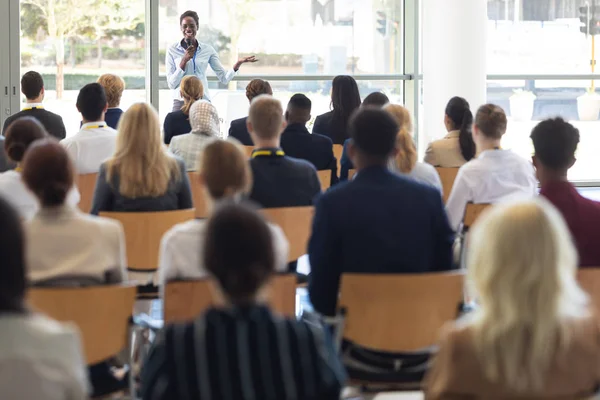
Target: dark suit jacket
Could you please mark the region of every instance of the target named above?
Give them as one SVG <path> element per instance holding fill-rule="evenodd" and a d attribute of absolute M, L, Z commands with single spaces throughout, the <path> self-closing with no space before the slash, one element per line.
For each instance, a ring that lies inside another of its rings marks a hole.
<path fill-rule="evenodd" d="M 312 133 L 317 133 L 328 137 L 332 140 L 333 144 L 343 144 L 345 140 L 349 138 L 346 126 L 338 126 L 333 123 L 333 111 L 317 116 L 317 117 L 313 126 Z"/>
<path fill-rule="evenodd" d="M 454 234 L 449 224 L 439 192 L 432 188 L 388 171 L 386 167 L 377 166 L 361 170 L 353 181 L 341 183 L 324 194 L 317 201 L 311 239 L 309 243 L 309 256 L 311 268 L 309 283 L 309 295 L 315 310 L 326 315 L 334 315 L 336 308 L 341 273 L 417 273 L 450 270 L 452 266 L 452 248 Z"/>
<path fill-rule="evenodd" d="M 249 198 L 265 208 L 304 206 L 312 205 L 316 196 L 321 193 L 321 186 L 314 166 L 307 161 L 285 156 L 260 156 L 251 158 L 250 163 L 253 174 L 253 187 Z M 265 149 L 269 151 L 278 149 Z"/>
<path fill-rule="evenodd" d="M 117 129 L 118 123 L 123 113 L 123 110 L 119 108 L 109 108 L 105 114 L 105 121 L 108 126 L 114 129 Z"/>
<path fill-rule="evenodd" d="M 64 139 L 66 136 L 66 130 L 61 116 L 53 113 L 42 108 L 33 108 L 35 109 L 21 111 L 7 118 L 4 124 L 2 136 L 4 136 L 9 125 L 18 118 L 29 116 L 36 118 L 45 128 L 49 134 L 60 140 Z"/>
<path fill-rule="evenodd" d="M 317 134 L 310 134 L 306 127 L 301 124 L 291 124 L 286 127 L 281 137 L 281 147 L 288 156 L 295 158 L 307 160 L 313 164 L 317 170 L 332 170 L 332 185 L 337 183 L 337 161 L 333 152 L 333 143 L 328 137 Z"/>
<path fill-rule="evenodd" d="M 164 126 L 164 135 L 163 139 L 165 144 L 169 144 L 174 136 L 190 133 L 192 129 L 189 120 L 189 116 L 185 114 L 180 110 L 166 114 L 168 115 L 165 117 Z"/>
<path fill-rule="evenodd" d="M 253 142 L 247 129 L 246 120 L 247 122 L 247 117 L 233 120 L 230 125 L 229 133 L 229 137 L 232 137 L 238 140 L 242 145 L 247 146 L 254 146 Z"/>
<path fill-rule="evenodd" d="M 347 139 L 343 145 L 343 150 L 342 155 L 340 161 L 340 181 L 344 181 L 348 179 L 348 174 L 349 170 L 354 168 L 352 161 L 349 157 L 348 150 L 350 139 Z"/>

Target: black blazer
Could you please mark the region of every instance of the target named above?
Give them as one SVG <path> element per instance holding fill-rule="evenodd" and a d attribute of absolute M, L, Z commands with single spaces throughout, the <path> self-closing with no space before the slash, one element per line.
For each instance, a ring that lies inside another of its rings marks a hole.
<path fill-rule="evenodd" d="M 164 123 L 164 137 L 163 139 L 165 144 L 169 144 L 174 136 L 190 133 L 192 129 L 189 120 L 189 116 L 183 113 L 183 111 L 179 110 L 167 114 Z"/>
<path fill-rule="evenodd" d="M 18 118 L 28 116 L 36 118 L 45 128 L 48 133 L 54 137 L 60 140 L 64 139 L 66 136 L 66 130 L 61 116 L 53 113 L 42 108 L 32 108 L 34 109 L 20 111 L 6 119 L 3 129 L 3 136 L 4 136 L 9 125 Z"/>
<path fill-rule="evenodd" d="M 328 315 L 334 315 L 336 308 L 340 278 L 343 273 L 417 273 L 452 270 L 452 248 L 454 233 L 449 224 L 439 192 L 432 187 L 418 183 L 408 178 L 392 173 L 384 166 L 376 166 L 360 170 L 354 180 L 340 183 L 321 196 L 316 203 L 312 232 L 308 250 L 311 269 L 308 289 L 311 301 L 316 311 Z"/>
<path fill-rule="evenodd" d="M 291 124 L 286 127 L 281 137 L 281 147 L 288 156 L 309 161 L 314 165 L 317 170 L 332 170 L 332 185 L 337 183 L 337 161 L 333 152 L 333 144 L 330 138 L 316 133 L 310 134 L 304 124 Z"/>
<path fill-rule="evenodd" d="M 114 129 L 117 129 L 118 125 L 118 123 L 123 113 L 123 110 L 119 108 L 110 108 L 106 111 L 105 116 L 105 121 L 108 126 Z"/>
<path fill-rule="evenodd" d="M 313 126 L 312 133 L 317 133 L 328 137 L 332 140 L 333 144 L 338 144 L 343 145 L 344 141 L 349 138 L 349 134 L 347 132 L 347 126 L 338 126 L 333 123 L 333 111 L 331 111 L 318 116 L 317 117 Z"/>
<path fill-rule="evenodd" d="M 229 137 L 232 137 L 236 139 L 243 145 L 248 146 L 252 146 L 254 145 L 247 128 L 246 121 L 247 123 L 247 117 L 233 120 L 230 125 L 229 133 Z"/>

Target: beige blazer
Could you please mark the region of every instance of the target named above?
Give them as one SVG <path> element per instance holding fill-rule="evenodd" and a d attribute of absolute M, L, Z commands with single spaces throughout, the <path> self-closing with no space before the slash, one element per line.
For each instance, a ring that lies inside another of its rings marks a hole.
<path fill-rule="evenodd" d="M 459 131 L 450 131 L 444 138 L 431 142 L 426 151 L 424 162 L 432 165 L 436 167 L 459 167 L 466 163 L 466 161 L 461 154 L 459 142 Z"/>
<path fill-rule="evenodd" d="M 589 317 L 572 322 L 572 334 L 569 346 L 563 354 L 556 356 L 547 374 L 543 391 L 539 393 L 525 393 L 517 396 L 498 383 L 488 380 L 484 375 L 480 359 L 475 350 L 472 337 L 472 328 L 467 325 L 454 325 L 445 331 L 438 353 L 426 379 L 426 400 L 490 399 L 590 399 L 600 383 L 600 330 L 598 322 L 595 318 Z"/>

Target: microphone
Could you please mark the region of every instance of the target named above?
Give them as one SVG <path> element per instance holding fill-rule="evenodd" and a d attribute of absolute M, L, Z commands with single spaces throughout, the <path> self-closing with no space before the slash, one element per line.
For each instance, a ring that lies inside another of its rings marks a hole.
<path fill-rule="evenodd" d="M 185 41 L 188 47 L 192 46 L 192 40 L 188 38 L 186 38 Z"/>

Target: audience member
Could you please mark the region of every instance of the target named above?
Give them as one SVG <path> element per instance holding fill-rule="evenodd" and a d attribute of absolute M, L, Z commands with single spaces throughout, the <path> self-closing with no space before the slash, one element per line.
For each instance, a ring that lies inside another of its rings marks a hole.
<path fill-rule="evenodd" d="M 452 268 L 452 247 L 454 235 L 448 223 L 439 191 L 431 187 L 391 172 L 388 167 L 389 159 L 397 153 L 395 146 L 399 126 L 388 112 L 369 107 L 362 108 L 352 117 L 349 126 L 352 141 L 349 148 L 349 153 L 358 172 L 355 179 L 332 188 L 318 200 L 308 249 L 311 268 L 309 284 L 309 295 L 315 310 L 325 315 L 334 315 L 336 308 L 340 277 L 344 273 L 412 273 L 442 271 Z"/>
<path fill-rule="evenodd" d="M 576 252 L 565 224 L 557 211 L 546 200 L 540 199 L 514 204 L 496 206 L 478 221 L 472 232 L 466 270 L 476 292 L 478 307 L 462 321 L 452 323 L 444 332 L 438 352 L 427 380 L 425 399 L 488 398 L 517 399 L 550 398 L 573 399 L 593 398 L 600 383 L 597 365 L 600 358 L 600 330 L 597 320 L 589 310 L 587 298 L 576 282 Z"/>
<path fill-rule="evenodd" d="M 123 113 L 123 109 L 119 108 L 123 92 L 125 88 L 125 82 L 121 77 L 111 74 L 104 74 L 99 77 L 97 81 L 104 89 L 106 94 L 108 104 L 108 108 L 105 114 L 105 121 L 110 128 L 117 129 L 118 123 Z"/>
<path fill-rule="evenodd" d="M 229 132 L 229 136 L 238 140 L 242 145 L 249 146 L 253 146 L 254 144 L 247 128 L 247 117 L 242 118 L 231 121 Z M 254 98 L 261 95 L 273 95 L 273 92 L 269 82 L 259 79 L 254 79 L 246 86 L 246 96 L 251 104 Z"/>
<path fill-rule="evenodd" d="M 24 74 L 21 80 L 21 90 L 26 98 L 26 106 L 19 112 L 7 118 L 5 121 L 3 129 L 3 135 L 6 136 L 6 132 L 11 123 L 16 120 L 23 117 L 28 116 L 36 118 L 45 128 L 49 134 L 60 140 L 66 138 L 66 130 L 61 116 L 58 115 L 44 109 L 43 102 L 45 95 L 44 81 L 41 75 L 33 70 Z"/>
<path fill-rule="evenodd" d="M 390 103 L 389 99 L 384 93 L 380 92 L 372 92 L 363 100 L 362 105 L 363 106 L 383 107 L 384 106 L 389 103 Z"/>
<path fill-rule="evenodd" d="M 75 135 L 61 141 L 74 161 L 76 173 L 80 174 L 97 173 L 102 162 L 114 153 L 116 141 L 116 131 L 108 126 L 104 120 L 108 105 L 104 88 L 98 83 L 92 83 L 83 87 L 80 91 L 77 100 L 77 108 L 82 116 L 83 123 L 79 132 Z"/>
<path fill-rule="evenodd" d="M 459 170 L 447 202 L 447 211 L 451 226 L 455 230 L 459 229 L 467 203 L 495 203 L 518 197 L 531 197 L 537 194 L 537 183 L 531 163 L 509 150 L 501 149 L 501 139 L 507 129 L 507 119 L 503 109 L 491 103 L 480 107 L 476 115 L 473 130 L 473 138 L 476 145 L 478 156 L 465 164 Z"/>
<path fill-rule="evenodd" d="M 576 163 L 575 154 L 580 137 L 578 129 L 561 118 L 544 120 L 534 128 L 531 135 L 535 150 L 533 161 L 541 188 L 540 194 L 548 199 L 562 214 L 574 239 L 579 255 L 579 265 L 585 267 L 600 267 L 600 230 L 600 203 L 588 199 L 580 195 L 575 187 L 568 181 L 567 176 L 568 170 Z"/>
<path fill-rule="evenodd" d="M 138 212 L 163 211 L 193 208 L 190 185 L 183 161 L 170 155 L 161 142 L 159 118 L 157 112 L 147 103 L 136 103 L 125 112 L 120 122 L 115 152 L 113 156 L 101 165 L 96 185 L 91 213 L 96 214 L 103 211 Z"/>
<path fill-rule="evenodd" d="M 35 399 L 56 400 L 75 399 L 82 400 L 88 398 L 88 385 L 81 343 L 76 330 L 69 325 L 63 325 L 29 309 L 26 304 L 26 274 L 27 266 L 25 260 L 26 243 L 18 214 L 8 203 L 0 198 L 0 254 L 2 254 L 2 279 L 0 279 L 0 353 L 0 386 L 3 399 Z"/>
<path fill-rule="evenodd" d="M 206 146 L 199 156 L 199 166 L 200 180 L 203 185 L 210 214 L 220 204 L 230 202 L 240 202 L 250 191 L 252 184 L 252 173 L 245 153 L 237 144 L 227 141 L 216 141 Z M 176 225 L 164 235 L 161 244 L 159 267 L 159 282 L 161 287 L 171 280 L 200 279 L 207 275 L 203 260 L 204 249 L 202 245 L 206 236 L 206 220 L 197 219 Z M 269 224 L 273 241 L 273 248 L 275 252 L 275 268 L 279 271 L 286 271 L 289 248 L 289 244 L 282 231 L 278 226 Z"/>
<path fill-rule="evenodd" d="M 444 138 L 431 142 L 427 148 L 424 160 L 427 163 L 437 167 L 460 167 L 475 157 L 476 149 L 472 134 L 473 115 L 472 115 L 469 104 L 464 98 L 458 97 L 453 97 L 448 103 L 446 107 L 444 121 L 445 126 L 448 133 Z"/>
<path fill-rule="evenodd" d="M 195 171 L 197 168 L 197 161 L 199 153 L 209 144 L 220 138 L 220 123 L 218 114 L 216 109 L 209 101 L 197 101 L 192 106 L 189 112 L 191 125 L 191 133 L 186 134 L 174 137 L 169 148 L 172 153 L 182 158 L 188 171 Z"/>
<path fill-rule="evenodd" d="M 361 104 L 361 100 L 360 95 L 356 81 L 351 76 L 341 75 L 334 78 L 332 84 L 331 103 L 332 111 L 318 116 L 315 121 L 312 132 L 321 134 L 330 138 L 334 144 L 338 144 L 343 145 L 345 140 L 349 138 L 348 131 L 348 121 L 351 115 Z"/>
<path fill-rule="evenodd" d="M 204 240 L 203 264 L 215 280 L 224 305 L 210 308 L 191 322 L 167 326 L 157 337 L 142 373 L 142 398 L 158 400 L 190 398 L 208 400 L 252 398 L 268 400 L 289 400 L 338 399 L 346 378 L 342 365 L 326 331 L 318 325 L 274 315 L 264 301 L 267 285 L 272 278 L 275 266 L 272 232 L 263 218 L 253 210 L 238 204 L 227 204 L 218 208 L 208 221 Z"/>
<path fill-rule="evenodd" d="M 45 138 L 49 135 L 39 121 L 33 117 L 21 117 L 13 122 L 6 131 L 6 138 L 4 142 L 4 151 L 12 162 L 16 163 L 17 168 L 0 174 L 0 196 L 10 203 L 19 213 L 22 219 L 27 220 L 33 217 L 39 208 L 39 204 L 36 198 L 27 188 L 22 179 L 22 170 L 21 163 L 30 145 L 37 140 Z M 66 202 L 72 207 L 76 207 L 80 199 L 80 195 L 77 188 L 73 187 L 69 192 Z"/>
<path fill-rule="evenodd" d="M 296 94 L 291 97 L 285 113 L 285 118 L 287 125 L 281 136 L 281 146 L 283 150 L 288 156 L 306 160 L 312 163 L 317 170 L 331 170 L 332 174 L 331 185 L 337 183 L 337 161 L 333 152 L 333 144 L 330 138 L 319 134 L 311 134 L 306 127 L 306 123 L 311 119 L 311 100 L 303 94 Z"/>
<path fill-rule="evenodd" d="M 252 170 L 254 182 L 250 197 L 254 201 L 263 207 L 268 208 L 302 206 L 312 205 L 316 195 L 320 194 L 321 190 L 320 182 L 314 166 L 308 162 L 287 156 L 280 147 L 280 137 L 285 125 L 281 103 L 271 96 L 262 95 L 252 100 L 247 125 L 255 147 L 250 163 Z"/>
<path fill-rule="evenodd" d="M 5 138 L 4 136 L 0 136 L 0 173 L 5 172 L 7 171 L 15 168 L 15 163 L 11 162 L 5 150 Z"/>
<path fill-rule="evenodd" d="M 204 88 L 199 78 L 195 76 L 189 75 L 182 78 L 180 86 L 180 92 L 183 99 L 183 105 L 180 110 L 174 111 L 167 114 L 164 121 L 164 143 L 168 145 L 170 144 L 173 137 L 191 132 L 192 128 L 190 122 L 190 110 L 192 105 L 203 97 L 204 93 Z"/>

